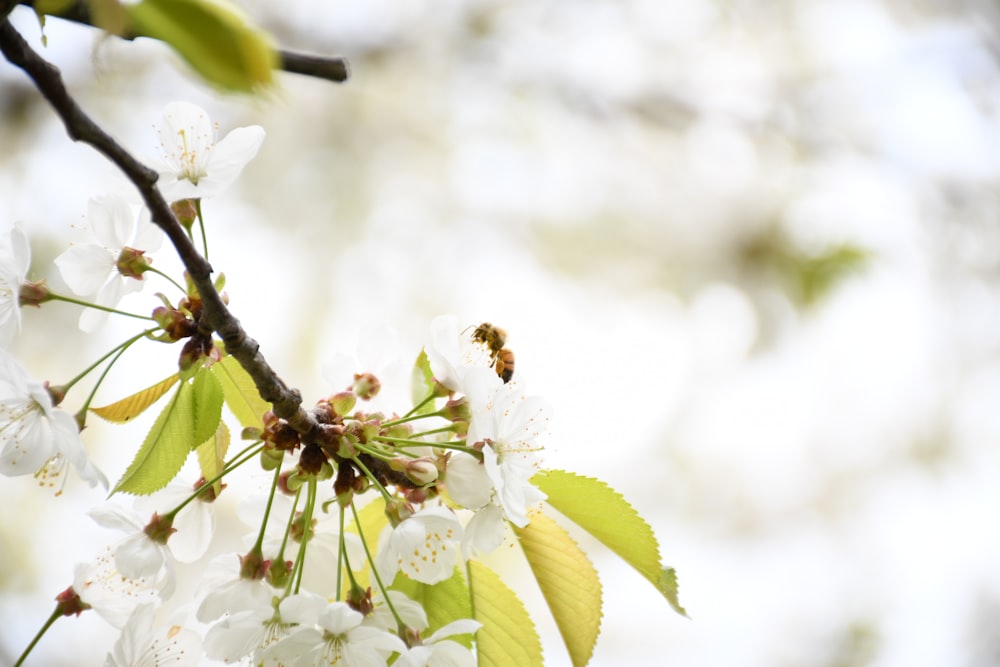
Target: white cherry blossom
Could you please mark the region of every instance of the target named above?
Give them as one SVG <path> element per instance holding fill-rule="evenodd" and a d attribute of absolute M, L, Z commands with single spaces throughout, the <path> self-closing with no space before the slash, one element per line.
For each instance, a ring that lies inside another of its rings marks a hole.
<path fill-rule="evenodd" d="M 109 547 L 94 561 L 77 563 L 74 569 L 73 588 L 79 596 L 81 600 L 89 605 L 103 618 L 114 627 L 121 628 L 139 605 L 159 602 L 159 588 L 162 583 L 148 577 L 130 578 L 121 574 L 116 565 L 113 551 Z"/>
<path fill-rule="evenodd" d="M 344 602 L 327 602 L 325 598 L 310 594 L 300 594 L 284 599 L 279 606 L 282 619 L 300 624 L 289 636 L 274 646 L 270 656 L 288 667 L 318 667 L 322 666 L 353 667 L 384 667 L 391 654 L 405 652 L 406 646 L 400 638 L 391 632 L 363 624 L 364 617 Z"/>
<path fill-rule="evenodd" d="M 393 665 L 400 667 L 476 667 L 476 658 L 470 649 L 448 638 L 457 635 L 474 633 L 483 625 L 477 621 L 469 619 L 462 619 L 448 623 L 423 640 L 422 644 L 409 648 Z"/>
<path fill-rule="evenodd" d="M 31 379 L 17 361 L 6 350 L 0 349 L 0 473 L 10 476 L 34 474 L 42 483 L 57 487 L 57 495 L 65 484 L 65 471 L 71 464 L 79 475 L 92 486 L 99 484 L 107 488 L 107 480 L 89 459 L 80 437 L 78 426 L 73 416 L 53 405 L 52 397 L 44 385 Z"/>
<path fill-rule="evenodd" d="M 376 559 L 376 565 L 384 581 L 391 582 L 400 569 L 410 578 L 426 584 L 438 583 L 452 576 L 457 560 L 457 547 L 462 534 L 461 524 L 452 511 L 443 506 L 430 506 L 422 509 L 394 527 L 386 527 L 380 538 Z"/>
<path fill-rule="evenodd" d="M 161 583 L 162 596 L 166 599 L 172 595 L 174 589 L 176 564 L 175 559 L 168 546 L 153 540 L 145 531 L 149 519 L 144 521 L 137 513 L 112 504 L 107 504 L 90 509 L 88 515 L 103 527 L 124 531 L 128 535 L 114 547 L 114 557 L 116 566 L 123 576 L 135 579 L 148 578 Z"/>
<path fill-rule="evenodd" d="M 30 247 L 26 236 L 19 228 L 14 227 L 0 237 L 0 347 L 6 347 L 20 329 L 21 321 L 20 288 L 26 279 L 31 260 Z"/>
<path fill-rule="evenodd" d="M 154 625 L 155 605 L 146 604 L 137 608 L 125 626 L 111 653 L 107 656 L 103 667 L 152 667 L 158 665 L 169 665 L 173 667 L 196 667 L 201 663 L 202 653 L 200 637 L 194 631 L 175 625 L 160 628 Z"/>
<path fill-rule="evenodd" d="M 124 197 L 110 195 L 89 200 L 88 217 L 95 239 L 94 243 L 71 246 L 54 260 L 67 285 L 79 296 L 91 297 L 97 305 L 114 308 L 124 296 L 141 290 L 144 285 L 143 275 L 130 274 L 128 269 L 120 266 L 118 262 L 129 254 L 154 252 L 162 245 L 163 232 L 151 222 L 147 209 L 130 204 Z M 80 316 L 80 329 L 89 332 L 94 331 L 106 320 L 108 313 L 88 307 Z"/>
<path fill-rule="evenodd" d="M 187 102 L 173 102 L 164 109 L 163 123 L 157 128 L 164 155 L 156 161 L 160 176 L 158 185 L 167 201 L 209 197 L 220 193 L 236 179 L 244 167 L 257 153 L 265 136 L 264 129 L 257 125 L 234 129 L 221 140 L 216 140 L 217 128 L 203 109 Z"/>

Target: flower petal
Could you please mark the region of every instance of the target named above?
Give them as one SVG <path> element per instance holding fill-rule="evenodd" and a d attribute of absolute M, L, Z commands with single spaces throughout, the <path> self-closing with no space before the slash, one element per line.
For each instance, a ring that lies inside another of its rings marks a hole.
<path fill-rule="evenodd" d="M 111 274 L 115 269 L 115 259 L 107 248 L 93 244 L 71 246 L 54 260 L 66 284 L 78 295 L 86 296 L 94 294 L 108 279 Z"/>

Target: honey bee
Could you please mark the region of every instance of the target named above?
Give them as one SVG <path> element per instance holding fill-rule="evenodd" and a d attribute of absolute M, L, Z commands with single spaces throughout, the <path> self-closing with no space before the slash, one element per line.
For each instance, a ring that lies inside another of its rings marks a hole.
<path fill-rule="evenodd" d="M 472 334 L 473 341 L 480 343 L 490 352 L 490 360 L 497 375 L 506 383 L 512 379 L 515 366 L 515 358 L 512 351 L 504 347 L 506 340 L 506 331 L 487 322 L 484 322 L 476 327 Z"/>

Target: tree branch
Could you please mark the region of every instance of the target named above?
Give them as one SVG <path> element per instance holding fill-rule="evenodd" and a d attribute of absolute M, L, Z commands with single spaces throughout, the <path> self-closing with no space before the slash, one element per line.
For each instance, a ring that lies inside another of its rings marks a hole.
<path fill-rule="evenodd" d="M 349 62 L 344 58 L 336 56 L 323 56 L 278 49 L 277 53 L 280 60 L 280 68 L 287 72 L 309 76 L 339 83 L 347 81 L 350 75 Z M 82 1 L 78 1 L 47 15 L 85 25 L 94 26 L 88 4 Z M 12 5 L 19 4 L 33 8 L 37 0 L 3 0 L 3 3 Z M 145 36 L 140 33 L 130 31 L 116 36 L 129 40 Z"/>
<path fill-rule="evenodd" d="M 318 432 L 318 424 L 312 414 L 301 408 L 301 395 L 297 390 L 287 387 L 268 364 L 259 350 L 259 344 L 247 335 L 238 320 L 229 311 L 211 280 L 212 268 L 196 249 L 156 185 L 158 174 L 137 160 L 91 119 L 70 95 L 57 68 L 38 55 L 5 17 L 0 27 L 0 49 L 8 61 L 25 71 L 62 120 L 70 137 L 75 141 L 87 143 L 114 163 L 138 189 L 151 214 L 153 222 L 163 230 L 177 251 L 202 299 L 204 318 L 210 328 L 222 338 L 226 349 L 252 377 L 263 399 L 272 404 L 274 413 L 288 422 L 308 442 Z"/>

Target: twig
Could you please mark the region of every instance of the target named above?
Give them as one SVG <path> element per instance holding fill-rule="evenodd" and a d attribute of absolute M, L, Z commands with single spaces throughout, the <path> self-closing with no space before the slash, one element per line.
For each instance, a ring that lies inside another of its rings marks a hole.
<path fill-rule="evenodd" d="M 285 420 L 309 442 L 319 429 L 314 416 L 301 407 L 301 394 L 296 390 L 287 386 L 268 364 L 259 351 L 259 344 L 247 335 L 238 320 L 228 310 L 211 280 L 212 267 L 198 252 L 155 184 L 158 174 L 137 160 L 91 119 L 70 95 L 57 68 L 38 55 L 5 17 L 0 25 L 0 49 L 8 61 L 24 70 L 61 118 L 70 137 L 75 141 L 84 141 L 112 161 L 137 188 L 151 213 L 152 221 L 163 230 L 174 246 L 202 299 L 204 322 L 222 338 L 226 349 L 252 377 L 262 398 L 272 404 L 274 413 Z"/>
<path fill-rule="evenodd" d="M 347 81 L 350 75 L 350 68 L 347 59 L 337 56 L 323 56 L 280 49 L 276 51 L 280 61 L 279 66 L 286 72 L 309 76 L 339 83 Z M 46 15 L 85 25 L 94 26 L 87 2 L 77 1 Z M 37 0 L 1 0 L 5 4 L 19 4 L 33 8 Z M 123 39 L 130 40 L 145 36 L 138 32 L 128 31 L 119 35 Z"/>

